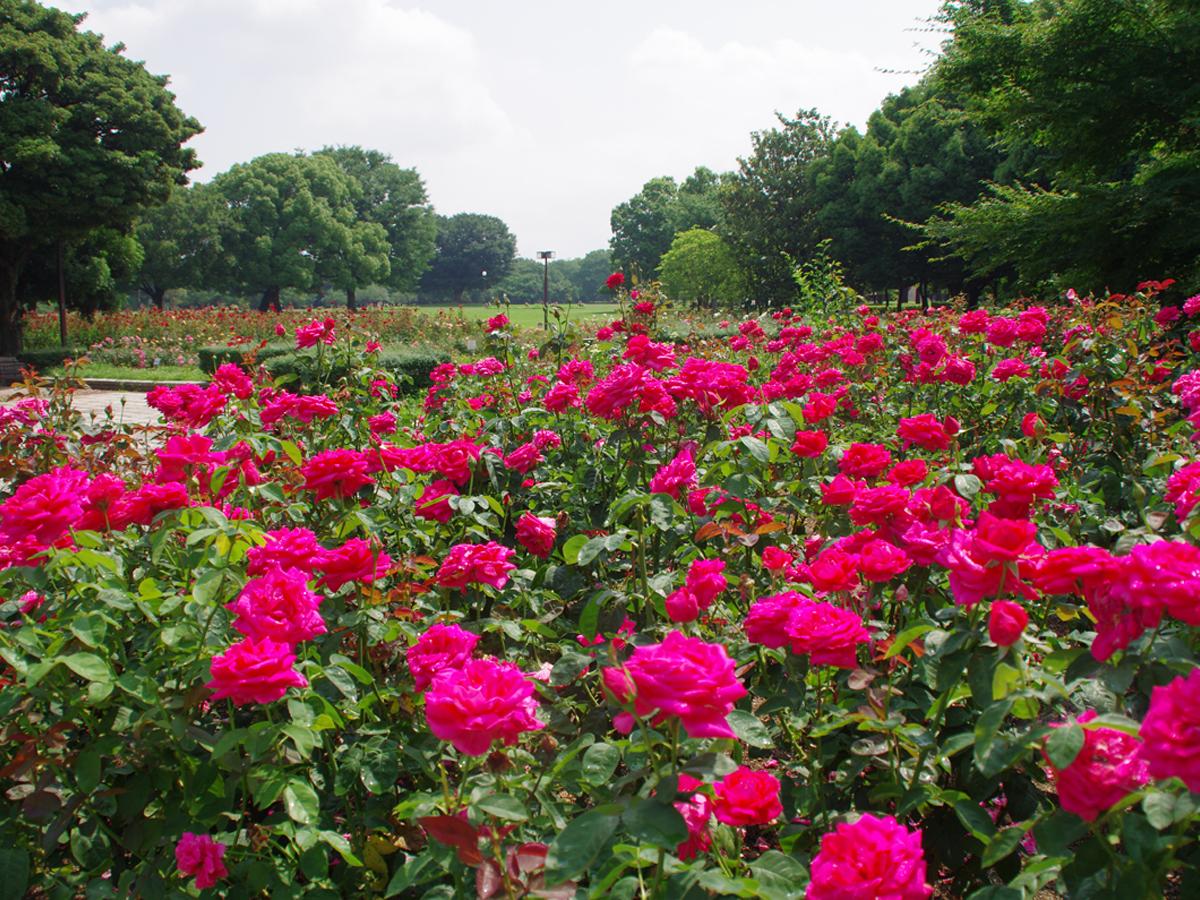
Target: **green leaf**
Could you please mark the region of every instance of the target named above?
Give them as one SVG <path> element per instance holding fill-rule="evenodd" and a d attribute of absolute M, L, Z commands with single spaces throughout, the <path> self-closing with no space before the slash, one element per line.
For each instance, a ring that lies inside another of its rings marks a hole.
<path fill-rule="evenodd" d="M 804 889 L 810 879 L 808 871 L 800 861 L 777 850 L 768 850 L 749 865 L 756 878 L 763 879 L 767 873 L 783 881 L 789 887 L 785 897 L 803 897 Z"/>
<path fill-rule="evenodd" d="M 564 543 L 562 550 L 564 561 L 569 565 L 577 565 L 580 551 L 589 540 L 586 535 L 579 534 L 573 536 Z"/>
<path fill-rule="evenodd" d="M 1004 886 L 990 886 L 979 889 L 968 896 L 967 900 L 1021 900 L 1024 896 L 1022 891 L 1015 888 Z"/>
<path fill-rule="evenodd" d="M 995 826 L 987 812 L 976 801 L 968 799 L 956 802 L 953 808 L 956 816 L 971 835 L 987 846 L 995 833 Z"/>
<path fill-rule="evenodd" d="M 280 442 L 281 448 L 285 454 L 294 465 L 299 466 L 303 464 L 303 456 L 298 446 L 293 442 L 289 440 L 284 440 Z"/>
<path fill-rule="evenodd" d="M 314 824 L 319 818 L 319 802 L 316 792 L 309 783 L 293 778 L 283 790 L 283 799 L 288 816 L 294 821 L 303 825 Z"/>
<path fill-rule="evenodd" d="M 885 654 L 884 659 L 889 659 L 899 654 L 914 641 L 934 629 L 934 626 L 926 624 L 919 624 L 906 629 L 898 634 L 893 641 Z"/>
<path fill-rule="evenodd" d="M 1013 701 L 1010 697 L 987 706 L 975 725 L 975 741 L 974 754 L 976 765 L 982 768 L 986 759 L 994 744 L 999 730 L 1011 709 Z"/>
<path fill-rule="evenodd" d="M 620 761 L 621 755 L 620 750 L 615 746 L 605 743 L 597 743 L 587 748 L 583 756 L 581 766 L 581 773 L 583 780 L 592 785 L 599 786 L 607 784 L 612 777 Z"/>
<path fill-rule="evenodd" d="M 517 798 L 510 796 L 493 794 L 485 797 L 475 802 L 473 806 L 495 817 L 511 821 L 526 821 L 529 817 L 528 811 L 522 802 Z"/>
<path fill-rule="evenodd" d="M 673 527 L 676 513 L 676 505 L 672 498 L 665 494 L 658 493 L 651 495 L 647 504 L 650 524 L 661 531 L 668 531 Z"/>
<path fill-rule="evenodd" d="M 546 884 L 551 886 L 576 878 L 587 870 L 599 855 L 618 825 L 619 818 L 593 810 L 584 813 L 569 822 L 550 844 L 546 860 Z"/>
<path fill-rule="evenodd" d="M 556 687 L 565 686 L 575 681 L 591 664 L 593 659 L 590 655 L 570 652 L 563 655 L 552 667 L 550 685 Z"/>
<path fill-rule="evenodd" d="M 1066 769 L 1074 760 L 1084 745 L 1085 737 L 1083 728 L 1075 722 L 1071 724 L 1053 729 L 1046 742 L 1046 754 L 1051 764 L 1058 770 Z"/>
<path fill-rule="evenodd" d="M 1165 792 L 1155 792 L 1149 794 L 1142 800 L 1142 807 L 1147 819 L 1154 828 L 1161 831 L 1189 817 L 1196 811 L 1197 805 L 1190 794 L 1175 795 Z"/>
<path fill-rule="evenodd" d="M 672 850 L 687 839 L 688 833 L 687 825 L 682 816 L 671 804 L 656 799 L 634 798 L 626 811 L 621 817 L 626 829 L 632 836 L 655 846 Z"/>
<path fill-rule="evenodd" d="M 101 616 L 94 614 L 90 614 L 80 617 L 71 623 L 70 631 L 86 645 L 93 648 L 97 647 L 103 642 L 107 629 L 107 625 Z"/>
<path fill-rule="evenodd" d="M 219 569 L 209 569 L 197 578 L 192 594 L 197 602 L 205 606 L 211 606 L 218 596 L 225 576 L 225 570 Z"/>
<path fill-rule="evenodd" d="M 310 728 L 302 726 L 294 722 L 283 726 L 281 732 L 292 740 L 298 753 L 303 757 L 307 758 L 311 753 L 315 745 L 316 737 L 314 732 Z"/>
<path fill-rule="evenodd" d="M 969 500 L 975 497 L 979 493 L 983 486 L 981 480 L 976 476 L 972 474 L 959 474 L 954 477 L 954 484 L 956 492 L 965 499 Z"/>
<path fill-rule="evenodd" d="M 1026 832 L 1023 826 L 1018 825 L 1001 830 L 988 843 L 984 851 L 981 862 L 982 866 L 986 868 L 991 867 L 1011 854 L 1020 844 Z"/>
<path fill-rule="evenodd" d="M 773 747 L 774 743 L 767 727 L 757 716 L 747 711 L 735 709 L 728 715 L 727 720 L 739 740 L 753 747 L 765 749 Z"/>
<path fill-rule="evenodd" d="M 89 653 L 75 653 L 62 657 L 60 661 L 78 675 L 90 681 L 97 682 L 111 682 L 114 676 L 109 666 L 99 656 Z"/>
<path fill-rule="evenodd" d="M 100 755 L 91 749 L 80 752 L 76 757 L 74 767 L 74 776 L 79 790 L 84 793 L 91 793 L 98 785 L 100 781 L 102 768 Z"/>
<path fill-rule="evenodd" d="M 22 848 L 0 848 L 0 900 L 21 900 L 26 894 L 28 887 L 30 867 L 30 858 L 28 852 Z"/>
<path fill-rule="evenodd" d="M 749 435 L 739 438 L 740 442 L 749 452 L 752 457 L 761 464 L 767 464 L 770 460 L 770 448 L 766 443 L 759 439 Z"/>
<path fill-rule="evenodd" d="M 605 536 L 597 536 L 586 541 L 577 554 L 576 563 L 579 566 L 586 566 L 596 559 L 605 549 L 607 540 Z"/>

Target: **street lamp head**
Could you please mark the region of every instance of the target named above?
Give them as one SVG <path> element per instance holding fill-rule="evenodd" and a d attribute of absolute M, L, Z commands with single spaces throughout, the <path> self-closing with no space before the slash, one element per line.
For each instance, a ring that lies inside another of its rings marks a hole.
<path fill-rule="evenodd" d="M 538 251 L 538 258 L 542 260 L 548 260 L 554 257 L 554 251 L 548 250 Z"/>

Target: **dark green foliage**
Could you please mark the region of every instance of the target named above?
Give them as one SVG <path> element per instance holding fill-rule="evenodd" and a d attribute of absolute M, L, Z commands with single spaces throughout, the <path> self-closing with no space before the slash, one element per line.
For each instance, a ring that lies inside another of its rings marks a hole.
<path fill-rule="evenodd" d="M 165 201 L 172 186 L 183 182 L 185 173 L 199 165 L 193 152 L 182 145 L 201 130 L 199 123 L 178 110 L 162 76 L 151 75 L 141 64 L 125 58 L 121 44 L 107 49 L 99 35 L 77 30 L 83 18 L 23 0 L 0 1 L 0 352 L 10 354 L 21 347 L 21 307 L 17 289 L 32 255 L 63 241 L 80 240 L 98 227 L 122 230 L 145 208 Z"/>
<path fill-rule="evenodd" d="M 421 290 L 437 296 L 453 298 L 454 302 L 461 303 L 465 291 L 486 289 L 496 285 L 510 270 L 516 251 L 516 240 L 504 222 L 494 216 L 469 213 L 462 213 L 449 217 L 437 217 L 436 251 L 430 267 L 421 280 Z"/>

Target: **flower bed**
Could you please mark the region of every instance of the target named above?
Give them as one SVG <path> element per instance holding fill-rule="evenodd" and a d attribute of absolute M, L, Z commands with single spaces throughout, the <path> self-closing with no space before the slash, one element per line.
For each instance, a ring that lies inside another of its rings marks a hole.
<path fill-rule="evenodd" d="M 333 322 L 294 323 L 310 374 L 303 390 L 226 362 L 207 387 L 157 388 L 149 397 L 172 424 L 152 444 L 107 422 L 81 423 L 58 392 L 0 412 L 0 476 L 13 483 L 0 507 L 0 632 L 4 870 L 47 895 L 156 896 L 214 890 L 230 896 L 963 897 L 1190 895 L 1200 874 L 1196 795 L 1200 788 L 1200 548 L 1200 468 L 1190 436 L 1200 422 L 1200 377 L 1185 330 L 1200 298 L 1176 316 L 1157 314 L 1150 285 L 1142 294 L 1045 307 L 876 317 L 867 308 L 817 324 L 785 312 L 735 324 L 736 334 L 687 346 L 658 340 L 655 305 L 646 298 L 583 344 L 553 335 L 545 347 L 518 354 L 505 317 L 493 317 L 483 359 L 436 366 L 419 416 L 375 363 L 374 350 Z"/>

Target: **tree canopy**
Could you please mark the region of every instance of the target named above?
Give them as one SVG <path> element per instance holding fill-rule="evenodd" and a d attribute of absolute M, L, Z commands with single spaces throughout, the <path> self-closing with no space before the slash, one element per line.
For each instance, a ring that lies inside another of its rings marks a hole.
<path fill-rule="evenodd" d="M 742 299 L 743 279 L 734 254 L 723 238 L 711 231 L 695 228 L 677 234 L 659 266 L 659 276 L 663 289 L 670 298 L 703 307 L 715 306 L 719 303 L 736 303 Z"/>
<path fill-rule="evenodd" d="M 638 277 L 651 277 L 677 233 L 693 228 L 713 228 L 722 221 L 724 215 L 718 194 L 723 178 L 705 167 L 699 167 L 680 185 L 670 176 L 656 177 L 645 183 L 639 192 L 613 209 L 610 222 L 613 234 L 610 242 L 611 260 L 614 266 Z"/>
<path fill-rule="evenodd" d="M 173 185 L 185 183 L 185 174 L 198 166 L 195 153 L 182 145 L 201 130 L 200 124 L 177 109 L 165 77 L 152 75 L 141 64 L 125 58 L 121 44 L 106 49 L 99 35 L 79 30 L 83 15 L 72 15 L 25 0 L 0 0 L 0 354 L 20 350 L 22 309 L 17 293 L 24 269 L 33 254 L 46 247 L 83 238 L 97 228 L 124 229 L 145 208 L 165 201 Z"/>
<path fill-rule="evenodd" d="M 358 182 L 360 190 L 354 193 L 351 199 L 358 221 L 377 224 L 385 230 L 387 239 L 388 275 L 380 282 L 399 291 L 414 291 L 436 250 L 437 223 L 422 181 L 415 169 L 400 167 L 385 153 L 356 146 L 342 146 L 322 149 L 319 154 L 331 157 L 346 174 Z M 347 304 L 353 308 L 355 291 L 363 284 L 353 267 L 348 267 L 337 281 L 339 287 L 347 292 Z"/>
<path fill-rule="evenodd" d="M 470 290 L 481 290 L 494 286 L 508 273 L 516 253 L 516 239 L 503 221 L 494 216 L 471 213 L 461 213 L 448 217 L 437 217 L 436 253 L 421 283 L 422 290 L 436 295 L 449 296 L 457 303 L 461 303 L 464 294 Z"/>
<path fill-rule="evenodd" d="M 267 154 L 222 173 L 211 183 L 226 207 L 220 241 L 235 265 L 226 275 L 230 285 L 261 292 L 260 309 L 278 306 L 281 288 L 314 289 L 325 279 L 340 288 L 386 278 L 389 271 L 387 232 L 382 225 L 360 219 L 353 203 L 362 187 L 328 155 Z"/>
<path fill-rule="evenodd" d="M 951 198 L 925 229 L 930 237 L 968 261 L 973 270 L 986 275 L 1011 264 L 1023 285 L 1070 280 L 1079 288 L 1123 287 L 1151 278 L 1200 276 L 1200 231 L 1195 228 L 1194 211 L 1200 203 L 1200 106 L 1200 15 L 1188 0 L 1050 0 L 981 3 L 948 2 L 943 13 L 954 32 L 935 68 L 938 78 L 962 97 L 968 114 L 1008 149 L 1029 142 L 1041 156 L 1040 178 L 996 186 L 974 204 Z"/>

